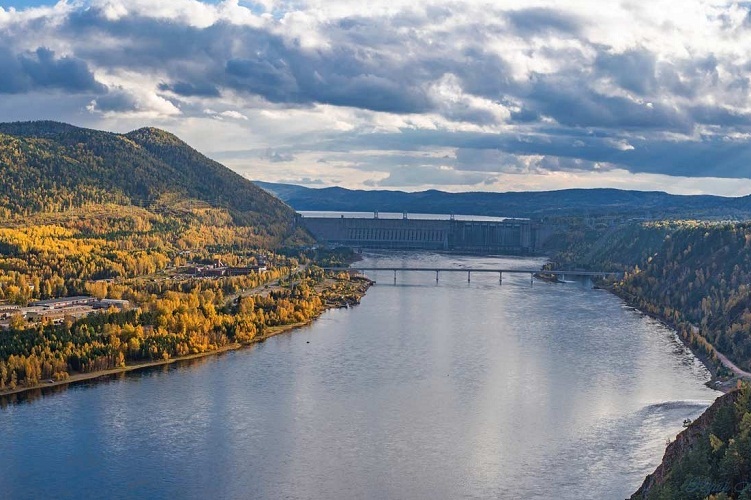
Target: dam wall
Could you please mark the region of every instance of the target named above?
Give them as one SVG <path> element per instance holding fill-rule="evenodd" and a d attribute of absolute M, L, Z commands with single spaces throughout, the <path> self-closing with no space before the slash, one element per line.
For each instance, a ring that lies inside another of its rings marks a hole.
<path fill-rule="evenodd" d="M 416 249 L 450 251 L 483 254 L 532 254 L 540 249 L 543 234 L 537 226 L 527 219 L 507 219 L 495 221 L 480 221 L 444 219 L 410 219 L 405 217 L 401 219 L 345 217 L 319 217 L 299 216 L 298 221 L 305 228 L 321 243 L 359 248 L 388 249 Z"/>

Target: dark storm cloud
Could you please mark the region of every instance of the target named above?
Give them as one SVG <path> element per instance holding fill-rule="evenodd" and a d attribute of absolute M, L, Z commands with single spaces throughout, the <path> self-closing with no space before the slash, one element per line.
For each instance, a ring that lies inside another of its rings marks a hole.
<path fill-rule="evenodd" d="M 340 137 L 331 146 L 331 151 L 369 149 L 416 151 L 422 148 L 441 147 L 476 151 L 491 150 L 507 155 L 534 155 L 584 160 L 579 164 L 562 162 L 568 169 L 577 170 L 593 169 L 596 164 L 610 163 L 635 173 L 651 173 L 678 176 L 704 176 L 724 178 L 751 178 L 751 149 L 746 141 L 729 139 L 722 137 L 708 137 L 692 141 L 677 141 L 657 138 L 629 139 L 628 143 L 633 149 L 619 148 L 615 137 L 559 130 L 557 134 L 552 131 L 542 134 L 516 135 L 504 135 L 485 133 L 435 131 L 427 130 L 405 130 L 400 133 L 375 135 L 364 138 L 360 136 Z M 460 156 L 460 161 L 453 162 L 457 169 L 486 171 L 490 170 L 479 160 L 473 162 Z M 506 163 L 501 162 L 498 169 L 490 169 L 499 172 L 521 168 L 519 163 L 512 162 Z M 503 164 L 514 168 L 502 168 Z"/>
<path fill-rule="evenodd" d="M 109 20 L 99 8 L 93 7 L 80 11 L 76 11 L 67 16 L 64 23 L 57 28 L 66 39 L 77 40 L 77 55 L 102 67 L 125 68 L 136 70 L 147 68 L 181 69 L 189 74 L 191 61 L 200 70 L 204 65 L 210 70 L 214 67 L 221 67 L 226 60 L 226 54 L 233 42 L 245 44 L 247 40 L 235 40 L 234 37 L 241 33 L 230 25 L 218 24 L 202 29 L 175 21 L 167 21 L 134 15 L 114 20 Z M 111 45 L 97 42 L 103 40 L 113 40 L 119 42 Z"/>
<path fill-rule="evenodd" d="M 163 91 L 170 91 L 181 96 L 188 97 L 198 96 L 203 97 L 220 97 L 220 92 L 214 85 L 205 83 L 191 83 L 179 81 L 172 83 L 161 83 L 158 88 Z"/>
<path fill-rule="evenodd" d="M 16 54 L 6 47 L 0 47 L 0 93 L 23 93 L 41 90 L 56 90 L 71 93 L 100 93 L 107 91 L 105 87 L 97 82 L 85 61 L 72 57 L 56 57 L 54 52 L 46 48 L 40 47 L 36 51 Z"/>
<path fill-rule="evenodd" d="M 692 119 L 697 123 L 712 125 L 717 125 L 726 127 L 735 126 L 751 126 L 751 115 L 733 110 L 718 107 L 706 106 L 692 106 L 689 110 Z"/>
<path fill-rule="evenodd" d="M 473 94 L 493 99 L 503 99 L 508 93 L 514 93 L 520 89 L 519 85 L 513 82 L 510 76 L 511 70 L 507 62 L 497 55 L 489 52 L 479 47 L 472 47 L 464 50 L 459 59 L 450 65 L 451 69 L 461 80 L 466 91 Z"/>
<path fill-rule="evenodd" d="M 553 118 L 561 125 L 576 127 L 591 127 L 621 129 L 658 129 L 689 133 L 692 126 L 683 112 L 672 107 L 659 103 L 642 103 L 620 96 L 604 95 L 583 85 L 581 80 L 568 77 L 546 76 L 531 86 L 527 104 L 532 111 Z"/>
<path fill-rule="evenodd" d="M 622 53 L 613 53 L 605 52 L 598 54 L 594 64 L 595 68 L 610 77 L 621 87 L 642 96 L 650 94 L 657 89 L 656 70 L 656 59 L 654 54 L 645 50 L 629 50 Z"/>
<path fill-rule="evenodd" d="M 684 132 L 690 125 L 679 111 L 658 104 L 648 107 L 621 97 L 605 96 L 590 89 L 585 73 L 569 70 L 550 75 L 533 75 L 531 82 L 514 82 L 508 62 L 483 47 L 482 41 L 493 36 L 498 27 L 462 34 L 467 43 L 459 50 L 450 36 L 426 40 L 403 30 L 406 25 L 416 29 L 447 17 L 452 11 L 447 8 L 431 10 L 422 15 L 407 13 L 384 18 L 348 18 L 331 23 L 327 32 L 332 41 L 330 48 L 312 50 L 261 29 L 218 23 L 204 29 L 179 23 L 135 16 L 111 20 L 93 8 L 71 15 L 62 29 L 84 41 L 77 52 L 101 67 L 162 70 L 168 79 L 158 87 L 184 97 L 218 97 L 223 89 L 260 96 L 272 103 L 303 106 L 319 103 L 400 114 L 435 112 L 453 121 L 490 125 L 499 123 L 497 115 L 486 109 L 444 99 L 431 93 L 431 86 L 446 75 L 455 75 L 465 93 L 500 102 L 522 102 L 521 111 L 512 113 L 512 121 L 528 124 L 547 116 L 566 126 L 646 128 L 661 128 Z M 654 58 L 648 52 L 610 53 L 601 48 L 594 67 L 598 75 L 614 79 L 619 85 L 642 93 L 654 88 Z M 516 30 L 551 30 L 575 33 L 582 23 L 576 18 L 550 9 L 524 9 L 505 14 Z M 546 47 L 546 55 L 577 63 L 575 67 L 586 67 L 583 53 L 569 50 L 561 55 Z M 93 42 L 101 38 L 116 38 L 123 43 L 103 45 Z"/>
<path fill-rule="evenodd" d="M 513 28 L 521 35 L 529 36 L 527 35 L 543 34 L 550 31 L 555 31 L 567 34 L 576 35 L 582 27 L 582 23 L 580 19 L 557 10 L 545 8 L 528 8 L 509 12 L 506 16 Z"/>
<path fill-rule="evenodd" d="M 714 87 L 718 85 L 719 76 L 718 67 L 718 61 L 713 55 L 702 58 L 696 58 L 686 62 L 681 62 L 664 71 L 662 78 L 665 89 L 668 93 L 673 94 L 690 99 L 694 99 L 700 97 L 699 93 L 706 89 Z M 732 65 L 728 65 L 728 69 L 732 69 Z"/>
<path fill-rule="evenodd" d="M 126 112 L 136 110 L 138 107 L 138 103 L 134 96 L 120 89 L 114 89 L 107 94 L 96 99 L 95 104 L 96 110 L 102 112 Z"/>
<path fill-rule="evenodd" d="M 164 70 L 172 81 L 164 83 L 159 88 L 185 96 L 215 97 L 222 88 L 261 96 L 271 102 L 298 105 L 320 103 L 397 113 L 417 113 L 429 110 L 432 106 L 421 85 L 425 83 L 386 54 L 367 54 L 356 45 L 347 43 L 326 51 L 305 50 L 297 44 L 289 44 L 279 36 L 260 29 L 219 23 L 204 29 L 142 17 L 129 17 L 113 21 L 96 14 L 95 8 L 73 17 L 65 28 L 70 35 L 94 40 L 100 37 L 123 37 L 125 42 L 114 47 L 102 47 L 92 42 L 81 48 L 79 52 L 103 67 L 127 67 L 135 70 L 149 68 Z"/>
<path fill-rule="evenodd" d="M 3 94 L 0 98 L 0 122 L 24 120 L 48 120 L 52 117 L 51 110 L 55 113 L 54 117 L 61 120 L 61 117 L 78 116 L 77 125 L 95 128 L 99 125 L 97 118 L 93 115 L 80 112 L 90 104 L 91 96 L 80 94 L 70 94 L 61 99 L 59 94 L 40 91 L 30 93 L 18 94 Z"/>
<path fill-rule="evenodd" d="M 511 121 L 519 123 L 532 123 L 538 121 L 540 117 L 539 113 L 523 107 L 520 111 L 513 111 L 511 114 Z"/>
<path fill-rule="evenodd" d="M 419 172 L 460 182 L 463 171 L 494 172 L 495 167 L 522 172 L 531 164 L 514 160 L 520 155 L 545 157 L 534 165 L 543 170 L 588 170 L 610 163 L 631 171 L 693 176 L 751 177 L 751 157 L 744 141 L 726 139 L 751 135 L 751 117 L 747 111 L 751 62 L 705 51 L 700 55 L 665 57 L 659 53 L 659 44 L 632 44 L 627 51 L 589 40 L 594 23 L 556 8 L 530 8 L 504 12 L 487 7 L 481 17 L 469 4 L 451 3 L 438 6 L 410 8 L 388 14 L 314 20 L 309 41 L 301 29 L 284 31 L 295 22 L 293 18 L 250 26 L 221 21 L 202 28 L 175 17 L 154 18 L 146 14 L 108 15 L 96 5 L 71 9 L 56 19 L 36 19 L 10 26 L 0 34 L 0 92 L 19 94 L 52 90 L 90 95 L 91 109 L 110 113 L 129 112 L 165 98 L 186 116 L 206 116 L 206 109 L 306 108 L 320 104 L 402 115 L 426 115 L 420 125 L 407 124 L 400 133 L 378 133 L 379 126 L 308 133 L 273 161 L 292 161 L 305 148 L 338 151 L 381 149 L 407 152 L 448 147 L 477 152 L 475 168 L 467 152 L 457 156 L 452 172 L 430 159 Z M 18 39 L 46 33 L 70 48 L 63 57 L 43 48 L 31 52 L 14 48 Z M 95 80 L 92 69 L 103 75 L 118 75 L 109 90 Z M 393 175 L 392 182 L 418 182 L 402 173 Z M 467 126 L 496 133 L 449 131 Z M 362 112 L 352 121 L 366 123 L 372 115 Z M 130 85 L 122 75 L 139 75 Z M 245 108 L 236 105 L 236 99 L 247 99 Z"/>

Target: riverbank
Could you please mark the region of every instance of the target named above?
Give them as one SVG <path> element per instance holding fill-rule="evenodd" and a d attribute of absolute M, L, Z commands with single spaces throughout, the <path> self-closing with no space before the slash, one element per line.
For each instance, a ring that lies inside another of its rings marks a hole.
<path fill-rule="evenodd" d="M 0 391 L 0 403 L 13 402 L 13 398 L 35 391 L 42 391 L 64 387 L 94 381 L 98 379 L 108 379 L 113 376 L 155 368 L 203 358 L 253 346 L 277 335 L 295 330 L 309 325 L 329 309 L 348 308 L 358 304 L 369 288 L 375 282 L 363 277 L 356 277 L 349 282 L 355 285 L 348 288 L 346 292 L 327 298 L 323 303 L 322 309 L 309 319 L 305 321 L 269 327 L 260 335 L 247 342 L 229 344 L 210 351 L 171 358 L 166 360 L 157 360 L 133 364 L 122 367 L 85 373 L 79 373 L 69 376 L 66 380 L 41 382 L 32 386 L 19 387 L 9 390 Z M 321 292 L 336 288 L 337 280 L 329 279 L 317 290 Z"/>
<path fill-rule="evenodd" d="M 533 275 L 534 278 L 544 282 L 556 284 L 565 282 L 563 280 L 559 279 L 557 275 L 544 272 L 538 272 Z"/>
<path fill-rule="evenodd" d="M 465 275 L 435 283 L 428 274 L 405 274 L 393 287 L 390 274 L 374 274 L 379 285 L 369 289 L 358 308 L 328 312 L 309 326 L 246 349 L 84 384 L 40 397 L 32 394 L 0 411 L 0 424 L 7 436 L 0 450 L 6 470 L 47 477 L 43 486 L 54 493 L 76 478 L 73 494 L 93 490 L 104 481 L 117 489 L 134 488 L 133 477 L 146 495 L 178 496 L 188 488 L 205 496 L 293 496 L 301 491 L 315 491 L 321 497 L 347 497 L 353 490 L 376 496 L 384 492 L 411 497 L 491 497 L 505 491 L 548 498 L 578 498 L 583 491 L 593 498 L 626 498 L 657 465 L 667 435 L 674 435 L 684 418 L 698 416 L 702 402 L 719 394 L 703 386 L 707 374 L 676 348 L 675 339 L 657 323 L 635 314 L 613 295 L 571 283 L 558 286 L 529 281 L 529 275 L 508 278 L 502 286 L 488 274 L 467 285 Z M 415 253 L 367 254 L 363 266 L 446 267 L 495 265 L 501 260 Z M 499 266 L 537 267 L 542 259 L 505 260 Z M 392 449 L 377 460 L 356 451 L 385 445 Z M 83 469 L 65 459 L 71 449 L 92 464 Z M 222 464 L 218 482 L 204 481 L 213 464 Z M 7 485 L 30 488 L 22 477 L 8 474 Z M 593 473 L 592 464 L 608 464 L 607 475 Z M 477 476 L 478 467 L 504 472 Z"/>
<path fill-rule="evenodd" d="M 718 365 L 706 354 L 695 348 L 688 339 L 681 335 L 679 326 L 666 318 L 654 313 L 645 310 L 639 306 L 634 298 L 611 285 L 612 286 L 598 286 L 598 288 L 608 291 L 623 300 L 626 304 L 653 319 L 658 321 L 675 332 L 677 337 L 708 370 L 711 376 L 710 380 L 706 382 L 706 386 L 712 389 L 727 393 L 736 389 L 738 380 L 751 380 L 751 378 L 745 378 L 745 373 L 740 370 L 723 355 L 712 346 L 715 353 L 720 364 L 735 374 L 732 378 L 721 378 L 718 372 Z"/>

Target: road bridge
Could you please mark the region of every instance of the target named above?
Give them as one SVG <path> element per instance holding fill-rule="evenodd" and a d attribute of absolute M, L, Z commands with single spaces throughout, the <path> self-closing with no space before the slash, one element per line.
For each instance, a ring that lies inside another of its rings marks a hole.
<path fill-rule="evenodd" d="M 595 277 L 599 278 L 612 277 L 618 278 L 623 274 L 618 272 L 594 271 L 566 270 L 513 269 L 484 268 L 450 267 L 399 267 L 387 266 L 383 267 L 379 266 L 353 266 L 351 267 L 325 267 L 324 270 L 338 272 L 393 272 L 394 278 L 394 282 L 396 282 L 398 272 L 422 272 L 435 273 L 436 282 L 439 282 L 439 277 L 441 272 L 452 273 L 467 273 L 467 281 L 471 283 L 471 277 L 472 273 L 485 273 L 498 274 L 500 283 L 503 283 L 503 274 L 529 274 L 532 282 L 536 274 L 543 274 L 565 280 L 565 276 L 574 277 Z"/>

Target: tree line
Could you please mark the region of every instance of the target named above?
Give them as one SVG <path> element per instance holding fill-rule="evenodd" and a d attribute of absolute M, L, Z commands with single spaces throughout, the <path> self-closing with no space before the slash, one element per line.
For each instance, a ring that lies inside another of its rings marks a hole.
<path fill-rule="evenodd" d="M 128 289 L 123 295 L 136 302 L 138 309 L 122 312 L 113 310 L 76 321 L 69 320 L 60 325 L 36 325 L 0 334 L 0 390 L 36 385 L 44 380 L 66 380 L 71 374 L 93 372 L 145 361 L 166 360 L 177 357 L 208 352 L 237 343 L 249 343 L 268 332 L 270 328 L 308 321 L 321 313 L 328 298 L 354 293 L 346 275 L 341 276 L 333 289 L 322 286 L 324 278 L 319 269 L 313 268 L 301 273 L 290 287 L 230 300 L 228 296 L 253 283 L 248 282 L 248 277 L 238 277 L 219 280 L 194 280 L 166 285 L 148 283 Z M 273 273 L 266 280 L 274 279 Z"/>

